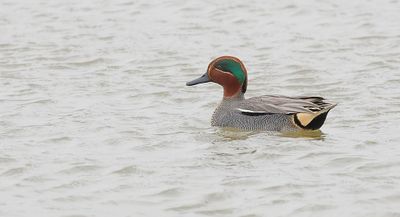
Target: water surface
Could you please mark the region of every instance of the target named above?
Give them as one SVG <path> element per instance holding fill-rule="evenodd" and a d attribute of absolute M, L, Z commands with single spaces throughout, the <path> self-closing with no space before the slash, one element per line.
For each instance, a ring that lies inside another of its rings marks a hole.
<path fill-rule="evenodd" d="M 0 7 L 0 216 L 57 216 L 68 217 L 111 216 L 347 216 L 400 217 L 400 24 L 400 1 L 319 1 L 315 0 L 295 1 L 147 1 L 141 0 L 89 1 L 1 0 Z M 187 88 L 184 83 L 203 74 L 210 60 L 221 55 L 235 55 L 243 60 L 249 72 L 248 97 L 266 94 L 299 95 L 321 95 L 339 103 L 331 112 L 320 133 L 286 135 L 264 132 L 252 133 L 210 128 L 210 116 L 222 96 L 221 87 L 210 84 Z"/>

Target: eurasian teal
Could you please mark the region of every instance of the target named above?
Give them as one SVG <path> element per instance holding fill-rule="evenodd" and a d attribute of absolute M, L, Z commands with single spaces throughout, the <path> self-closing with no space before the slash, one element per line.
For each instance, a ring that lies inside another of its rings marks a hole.
<path fill-rule="evenodd" d="M 209 65 L 205 74 L 194 80 L 186 83 L 187 87 L 202 83 L 213 82 L 219 84 L 223 87 L 223 99 L 212 115 L 212 126 L 239 128 L 243 130 L 291 131 L 308 130 L 317 130 L 323 125 L 328 113 L 336 104 L 331 102 L 327 102 L 324 98 L 313 96 L 290 97 L 277 95 L 266 95 L 245 99 L 244 97 L 247 87 L 247 71 L 244 65 L 238 58 L 230 56 L 221 56 L 212 61 Z"/>

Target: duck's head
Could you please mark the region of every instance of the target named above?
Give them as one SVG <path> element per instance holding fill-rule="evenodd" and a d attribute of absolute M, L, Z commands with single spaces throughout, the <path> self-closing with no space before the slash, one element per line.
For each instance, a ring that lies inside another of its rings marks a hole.
<path fill-rule="evenodd" d="M 213 82 L 219 84 L 223 87 L 224 91 L 224 98 L 232 98 L 240 96 L 246 92 L 247 84 L 247 72 L 244 65 L 238 58 L 231 56 L 222 56 L 212 60 L 207 69 L 207 72 L 200 77 L 196 79 L 186 83 L 187 86 L 190 86 L 202 83 Z"/>

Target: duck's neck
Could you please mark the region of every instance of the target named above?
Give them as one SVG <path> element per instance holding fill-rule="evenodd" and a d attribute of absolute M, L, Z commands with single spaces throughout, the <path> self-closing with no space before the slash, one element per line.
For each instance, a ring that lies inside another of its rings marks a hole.
<path fill-rule="evenodd" d="M 224 93 L 223 100 L 226 101 L 230 101 L 243 100 L 245 99 L 244 94 L 245 93 L 243 93 L 240 91 L 239 91 L 236 93 L 232 95 L 226 95 L 225 88 L 224 89 Z"/>
<path fill-rule="evenodd" d="M 223 94 L 224 98 L 230 98 L 239 96 L 241 92 L 240 90 L 241 89 L 236 86 L 230 86 L 226 85 L 228 86 L 223 86 Z"/>

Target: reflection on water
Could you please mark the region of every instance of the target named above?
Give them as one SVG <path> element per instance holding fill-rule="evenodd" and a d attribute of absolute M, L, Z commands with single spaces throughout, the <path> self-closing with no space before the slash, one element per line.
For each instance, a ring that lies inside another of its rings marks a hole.
<path fill-rule="evenodd" d="M 122 216 L 312 216 L 391 217 L 400 215 L 399 107 L 400 85 L 400 1 L 391 0 L 351 1 L 306 0 L 300 1 L 186 1 L 169 0 L 153 1 L 138 0 L 94 1 L 1 0 L 0 6 L 0 189 L 1 193 L 0 216 L 24 217 L 29 216 L 95 217 Z M 248 132 L 210 127 L 211 115 L 223 95 L 220 86 L 210 84 L 200 87 L 187 88 L 184 83 L 204 72 L 210 60 L 221 55 L 231 55 L 240 57 L 247 67 L 249 78 L 247 97 L 269 94 L 293 95 L 319 95 L 340 103 L 330 114 L 321 130 L 292 133 Z"/>
<path fill-rule="evenodd" d="M 308 130 L 292 132 L 280 132 L 258 131 L 243 131 L 239 129 L 231 128 L 221 128 L 216 130 L 216 134 L 222 137 L 227 141 L 232 140 L 244 140 L 249 138 L 250 136 L 258 134 L 262 134 L 272 136 L 278 136 L 296 138 L 302 138 L 319 139 L 323 139 L 324 137 L 324 133 L 320 130 Z"/>
<path fill-rule="evenodd" d="M 280 135 L 285 137 L 300 138 L 304 138 L 319 139 L 323 139 L 324 137 L 324 133 L 320 130 L 314 130 L 310 131 L 306 130 L 308 131 L 289 132 L 285 132 L 280 134 Z"/>
<path fill-rule="evenodd" d="M 248 138 L 253 135 L 257 134 L 259 132 L 249 131 L 243 131 L 239 129 L 231 128 L 220 128 L 216 130 L 216 134 L 223 138 L 227 141 L 232 140 L 244 140 Z M 267 133 L 269 133 L 268 131 Z"/>

